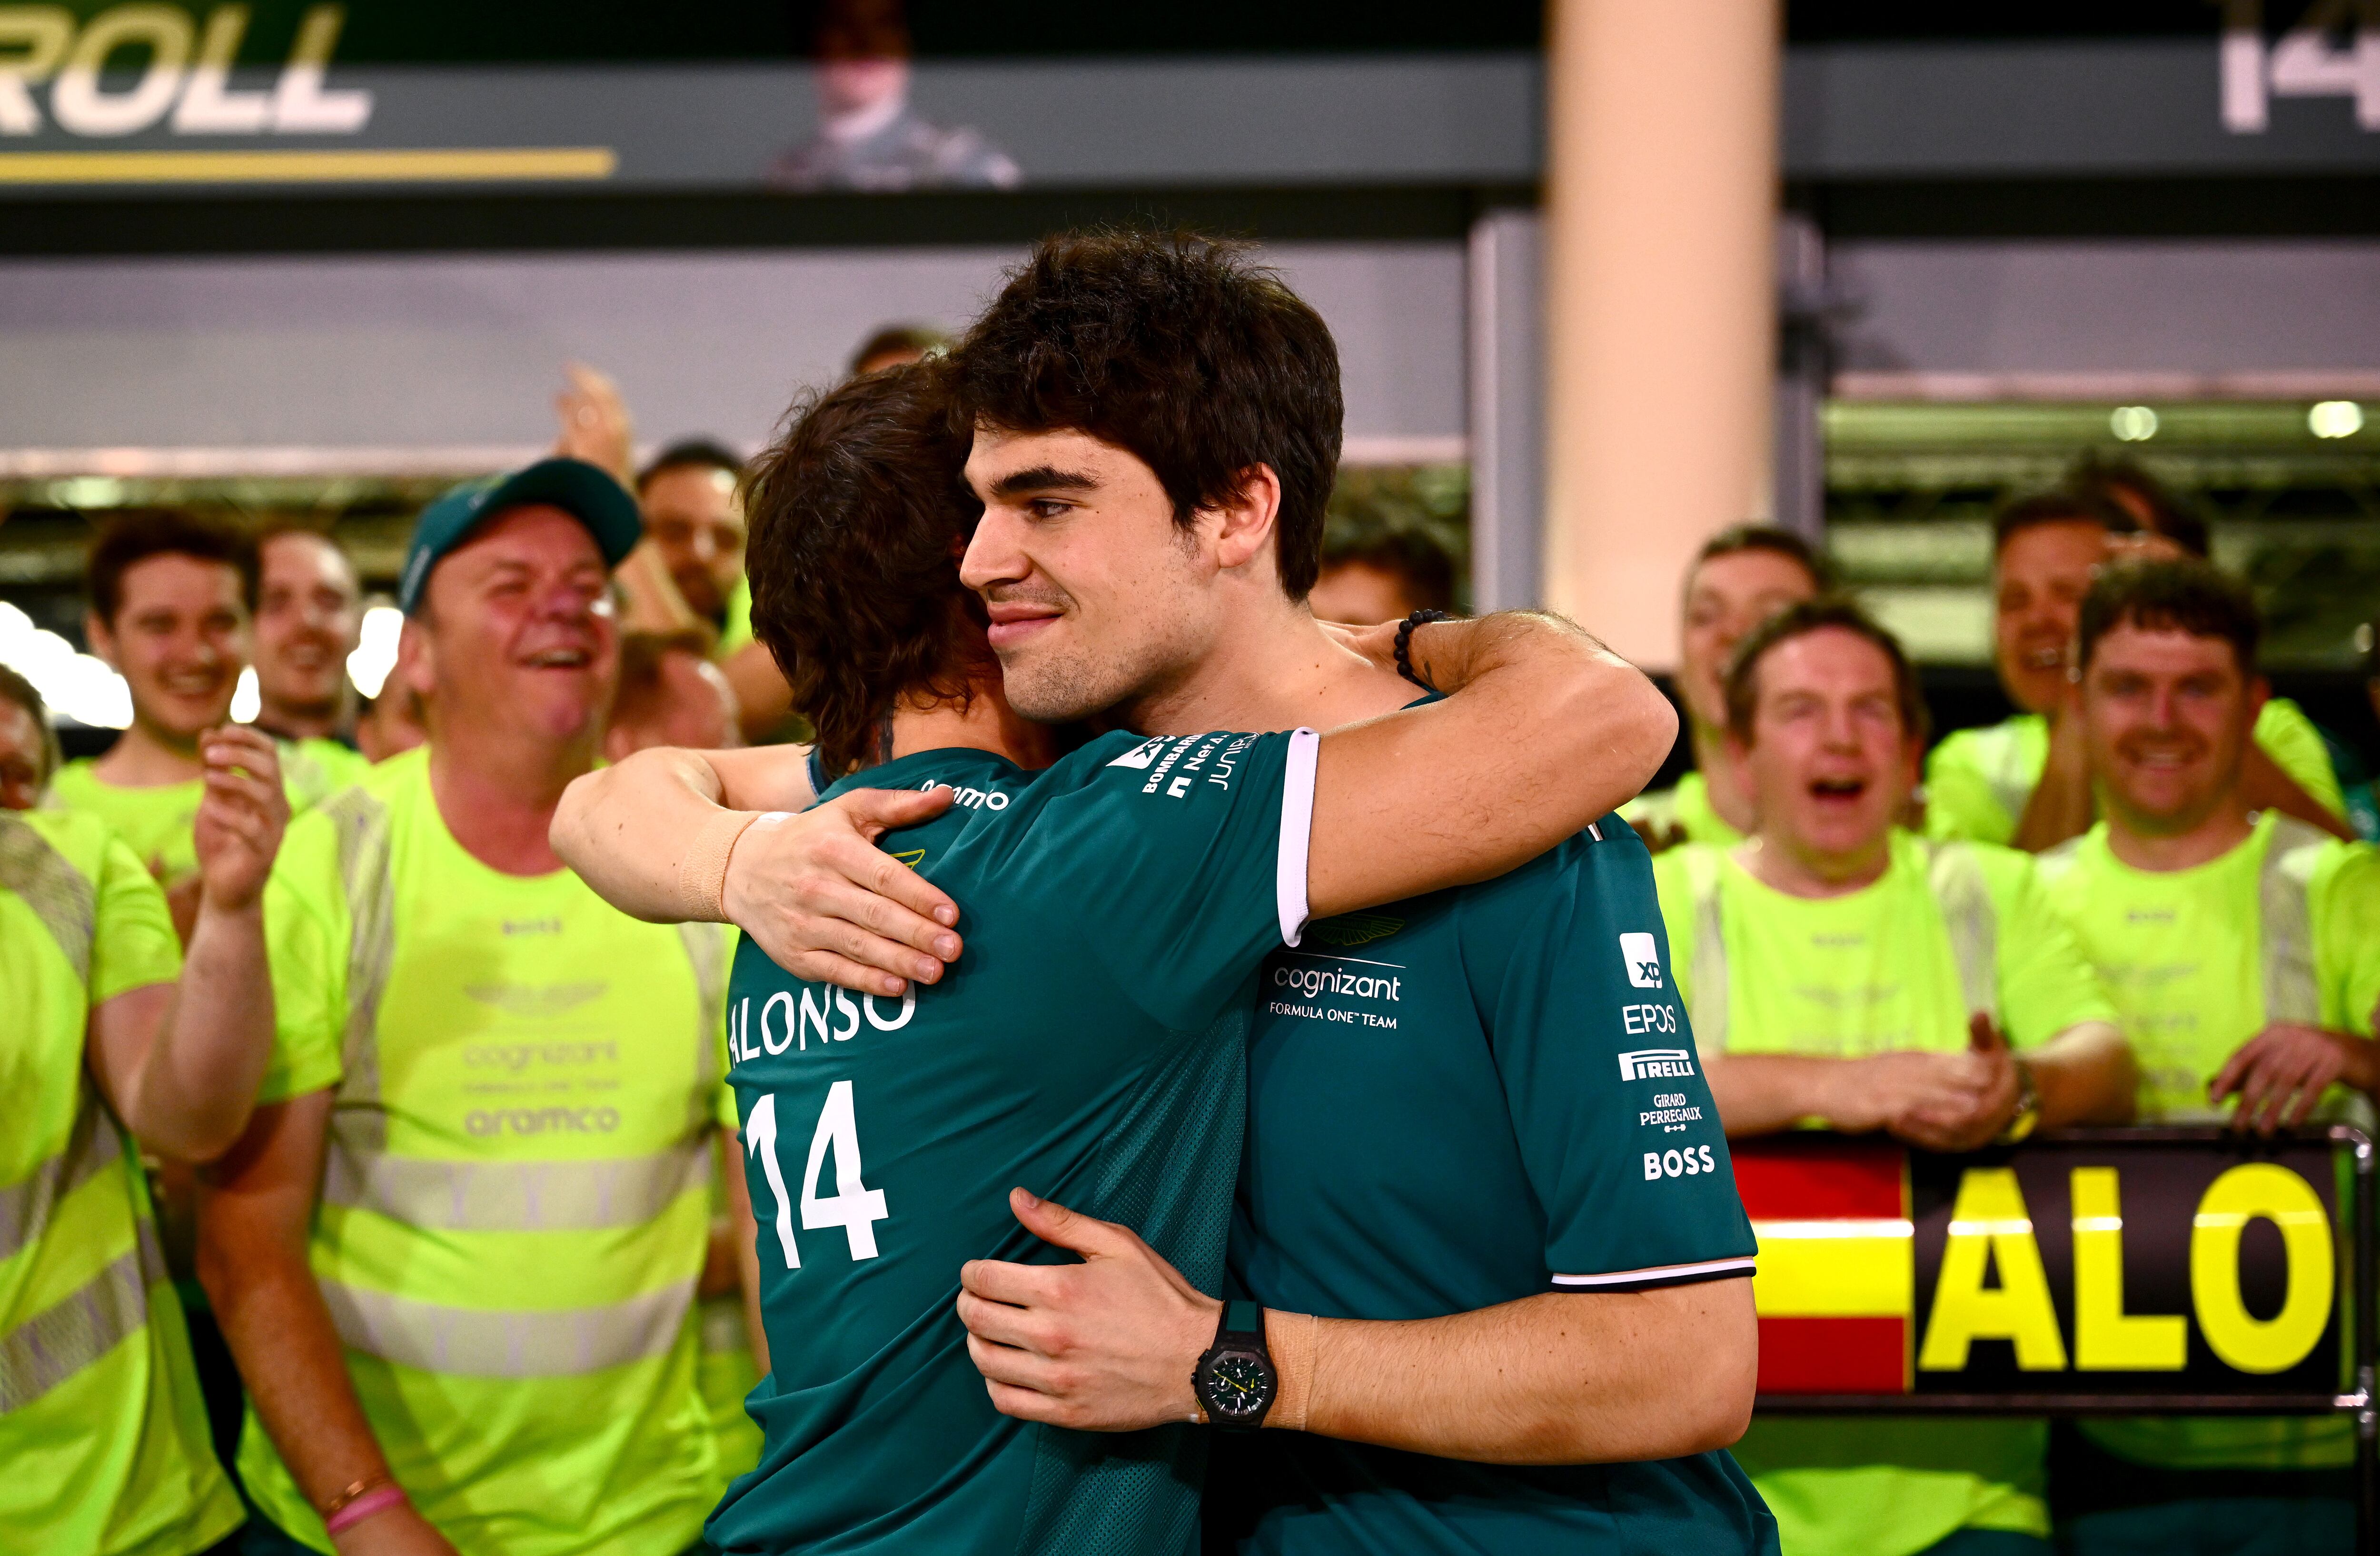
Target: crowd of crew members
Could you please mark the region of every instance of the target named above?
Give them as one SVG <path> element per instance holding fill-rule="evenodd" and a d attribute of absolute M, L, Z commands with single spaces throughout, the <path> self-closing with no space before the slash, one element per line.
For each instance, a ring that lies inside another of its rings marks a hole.
<path fill-rule="evenodd" d="M 179 510 L 122 515 L 90 553 L 88 638 L 130 687 L 133 722 L 102 756 L 65 762 L 37 693 L 0 667 L 0 964 L 31 1035 L 0 1055 L 0 1447 L 65 1467 L 0 1479 L 0 1544 L 64 1551 L 319 1550 L 370 1512 L 377 1550 L 573 1551 L 594 1531 L 658 1552 L 697 1547 L 703 1515 L 759 1448 L 741 1400 L 767 1366 L 742 1272 L 751 1241 L 718 1043 L 725 937 L 625 919 L 557 866 L 543 821 L 571 777 L 652 745 L 717 748 L 785 734 L 787 691 L 748 626 L 736 455 L 690 441 L 632 470 L 633 425 L 609 381 L 574 368 L 555 460 L 448 493 L 423 515 L 402 586 L 409 626 L 387 685 L 361 708 L 346 675 L 363 600 L 354 565 L 325 534 L 289 527 L 253 536 Z M 2369 785 L 2342 784 L 2324 733 L 2260 675 L 2258 612 L 2245 587 L 2208 565 L 2206 529 L 2137 469 L 2087 466 L 2068 487 L 2007 504 L 1994 526 L 1996 665 L 2015 715 L 1933 745 L 1915 669 L 1800 536 L 1759 526 L 1714 536 L 1683 578 L 1678 675 L 1692 770 L 1624 812 L 1653 848 L 1673 969 L 1729 1136 L 1826 1125 L 1958 1152 L 2071 1124 L 2228 1120 L 2256 1130 L 2369 1116 L 2380 1081 L 2380 854 L 2353 837 Z M 2350 1423 L 2166 1417 L 2091 1424 L 1940 1418 L 1756 1422 L 1737 1449 L 1795 1554 L 2044 1550 L 2053 1513 L 2078 1550 L 2147 1550 L 2214 1531 L 2228 1550 L 2347 1548 Z M 1342 483 L 1316 614 L 1363 622 L 1455 605 L 1459 531 L 1398 483 L 1354 471 Z M 856 372 L 932 350 L 929 335 L 889 331 L 862 348 Z M 235 1017 L 273 1000 L 273 1052 L 243 1052 Z M 248 727 L 226 722 L 233 688 L 252 663 L 261 707 Z M 428 1061 L 455 1029 L 474 1034 L 461 1066 Z M 504 515 L 448 558 L 490 500 Z M 273 988 L 237 970 L 261 942 Z"/>

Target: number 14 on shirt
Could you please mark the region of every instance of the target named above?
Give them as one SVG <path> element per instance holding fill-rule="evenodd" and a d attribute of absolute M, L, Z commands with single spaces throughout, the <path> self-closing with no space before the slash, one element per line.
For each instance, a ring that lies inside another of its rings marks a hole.
<path fill-rule="evenodd" d="M 804 1230 L 844 1228 L 853 1260 L 878 1258 L 874 1223 L 889 1218 L 884 1193 L 864 1186 L 852 1080 L 840 1080 L 832 1084 L 809 1144 L 799 1204 Z M 801 1268 L 793 1224 L 793 1210 L 778 1152 L 777 1093 L 759 1097 L 744 1126 L 747 1152 L 759 1160 L 776 1203 L 774 1225 L 787 1269 Z M 831 1146 L 833 1155 L 836 1193 L 831 1197 L 819 1197 L 819 1179 Z"/>

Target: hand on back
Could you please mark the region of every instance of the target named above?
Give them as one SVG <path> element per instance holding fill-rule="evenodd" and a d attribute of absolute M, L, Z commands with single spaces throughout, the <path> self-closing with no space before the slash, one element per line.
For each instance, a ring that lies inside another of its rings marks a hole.
<path fill-rule="evenodd" d="M 728 918 L 794 977 L 889 997 L 900 995 L 907 979 L 931 984 L 961 952 L 955 906 L 946 895 L 876 843 L 885 831 L 930 821 L 952 804 L 953 792 L 944 787 L 927 791 L 856 790 L 797 815 L 765 816 L 744 832 L 729 858 L 723 899 Z"/>

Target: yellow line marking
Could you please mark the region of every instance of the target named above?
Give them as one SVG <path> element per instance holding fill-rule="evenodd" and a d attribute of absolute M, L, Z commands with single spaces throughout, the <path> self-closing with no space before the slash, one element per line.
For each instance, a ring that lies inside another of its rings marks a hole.
<path fill-rule="evenodd" d="M 0 184 L 261 182 L 376 182 L 605 179 L 616 173 L 618 154 L 607 146 L 443 150 L 363 149 L 0 152 Z"/>

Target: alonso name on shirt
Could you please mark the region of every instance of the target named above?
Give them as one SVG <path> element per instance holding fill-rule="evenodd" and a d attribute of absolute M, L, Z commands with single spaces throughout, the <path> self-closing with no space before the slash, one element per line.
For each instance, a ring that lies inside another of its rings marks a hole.
<path fill-rule="evenodd" d="M 736 1001 L 729 1012 L 728 1040 L 732 1055 L 740 1063 L 793 1052 L 805 1052 L 813 1042 L 820 1046 L 849 1041 L 865 1025 L 878 1032 L 893 1032 L 908 1025 L 916 1013 L 917 988 L 906 989 L 897 1004 L 871 994 L 856 996 L 836 986 L 803 984 L 795 991 L 780 990 L 757 1002 L 751 995 Z"/>

